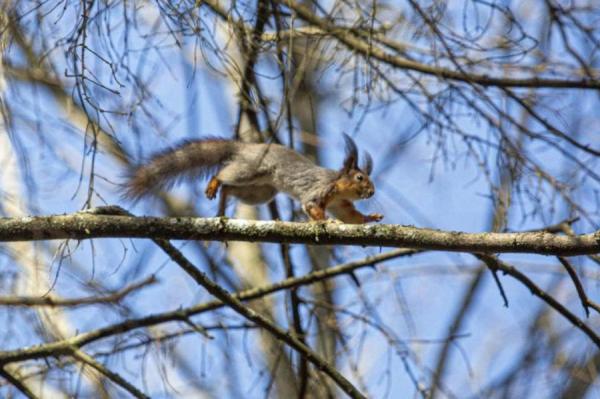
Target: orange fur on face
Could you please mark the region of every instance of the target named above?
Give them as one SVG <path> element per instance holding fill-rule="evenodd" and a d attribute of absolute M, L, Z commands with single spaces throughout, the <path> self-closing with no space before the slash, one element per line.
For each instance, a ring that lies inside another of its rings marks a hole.
<path fill-rule="evenodd" d="M 335 182 L 334 194 L 332 195 L 336 198 L 345 199 L 355 199 L 360 198 L 360 193 L 359 189 L 356 184 L 356 183 L 349 179 L 345 178 L 344 179 L 340 179 Z"/>
<path fill-rule="evenodd" d="M 373 195 L 374 191 L 374 187 L 373 184 L 366 174 L 358 170 L 352 170 L 335 181 L 331 196 L 330 194 L 331 199 L 345 199 L 354 200 L 363 198 L 367 198 Z M 361 180 L 358 180 L 357 177 L 361 177 Z"/>

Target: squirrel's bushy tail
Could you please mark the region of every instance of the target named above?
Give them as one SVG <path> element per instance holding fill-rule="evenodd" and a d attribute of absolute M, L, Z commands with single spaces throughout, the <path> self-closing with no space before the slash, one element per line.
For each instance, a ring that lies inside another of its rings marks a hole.
<path fill-rule="evenodd" d="M 152 156 L 149 161 L 133 171 L 124 187 L 124 196 L 136 200 L 152 192 L 169 188 L 180 181 L 186 179 L 198 179 L 211 173 L 234 154 L 237 142 L 223 139 L 202 139 L 204 140 L 187 141 Z"/>

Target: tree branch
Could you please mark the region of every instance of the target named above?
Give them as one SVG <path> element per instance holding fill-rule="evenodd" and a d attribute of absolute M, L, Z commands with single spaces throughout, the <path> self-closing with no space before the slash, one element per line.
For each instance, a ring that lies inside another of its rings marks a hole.
<path fill-rule="evenodd" d="M 166 254 L 201 286 L 205 288 L 208 292 L 224 303 L 236 312 L 265 330 L 309 360 L 316 368 L 324 373 L 334 380 L 340 389 L 353 398 L 365 398 L 350 381 L 345 378 L 335 367 L 314 351 L 291 334 L 278 326 L 267 318 L 246 306 L 235 295 L 230 293 L 213 281 L 209 279 L 207 275 L 201 271 L 185 258 L 181 252 L 166 240 L 156 239 L 154 241 Z"/>
<path fill-rule="evenodd" d="M 218 290 L 223 292 L 216 296 L 220 298 L 224 292 L 228 295 L 227 301 L 218 300 L 188 308 L 161 314 L 153 315 L 138 319 L 130 319 L 118 324 L 102 328 L 95 331 L 80 334 L 70 338 L 63 340 L 10 351 L 0 352 L 0 366 L 15 362 L 41 358 L 50 356 L 55 357 L 67 355 L 73 355 L 73 349 L 81 347 L 97 340 L 136 329 L 171 321 L 187 321 L 190 316 L 222 307 L 227 305 L 232 306 L 229 300 L 233 299 L 233 306 L 240 306 L 240 300 L 246 300 L 255 299 L 279 291 L 313 283 L 328 278 L 349 273 L 359 268 L 373 265 L 380 262 L 398 257 L 416 254 L 419 250 L 407 249 L 399 249 L 389 252 L 324 270 L 317 271 L 301 277 L 289 278 L 278 283 L 263 287 L 254 288 L 235 294 L 229 294 L 208 280 L 211 286 L 209 291 Z M 296 339 L 274 325 L 269 325 L 269 330 L 280 339 L 292 346 L 324 372 L 334 379 L 342 389 L 352 397 L 364 397 L 334 369 Z M 168 252 L 169 256 L 196 279 L 207 280 L 206 276 L 185 260 L 175 248 L 163 240 L 154 241 L 164 250 Z M 265 328 L 263 317 L 244 307 L 245 316 Z"/>
<path fill-rule="evenodd" d="M 600 89 L 600 80 L 586 79 L 577 80 L 549 79 L 537 77 L 527 78 L 502 78 L 473 73 L 466 73 L 415 61 L 387 52 L 348 30 L 331 22 L 331 18 L 327 19 L 319 17 L 308 7 L 293 0 L 278 0 L 282 5 L 291 8 L 302 19 L 314 26 L 327 32 L 351 50 L 369 58 L 373 58 L 394 67 L 415 71 L 440 78 L 476 84 L 483 86 L 512 87 L 590 89 Z"/>
<path fill-rule="evenodd" d="M 547 255 L 573 256 L 600 253 L 600 230 L 593 233 L 574 236 L 558 235 L 542 231 L 515 233 L 471 233 L 437 230 L 397 225 L 351 225 L 332 223 L 311 223 L 241 220 L 222 218 L 113 216 L 102 214 L 120 207 L 104 207 L 68 215 L 9 218 L 0 218 L 0 242 L 49 240 L 58 239 L 130 238 L 223 241 L 237 241 L 295 243 L 318 245 L 354 245 L 388 247 L 404 247 L 427 250 L 479 253 L 531 253 Z"/>
<path fill-rule="evenodd" d="M 134 397 L 140 399 L 149 399 L 149 396 L 146 395 L 116 372 L 111 371 L 91 356 L 85 353 L 77 348 L 73 348 L 72 356 L 87 365 L 104 375 L 114 383 L 118 385 L 128 392 Z"/>
<path fill-rule="evenodd" d="M 127 286 L 120 290 L 100 296 L 93 296 L 78 298 L 67 299 L 59 298 L 55 298 L 51 296 L 36 297 L 28 296 L 8 296 L 0 297 L 0 306 L 27 306 L 72 307 L 96 304 L 112 304 L 117 303 L 131 293 L 153 284 L 158 281 L 153 275 L 145 279 Z"/>
<path fill-rule="evenodd" d="M 191 317 L 202 313 L 215 310 L 227 306 L 221 300 L 215 300 L 183 309 L 151 315 L 139 318 L 133 318 L 89 332 L 81 333 L 75 336 L 62 340 L 9 351 L 0 351 L 0 365 L 52 356 L 67 355 L 73 347 L 82 347 L 102 339 L 121 334 L 136 329 L 173 321 L 186 321 Z M 368 257 L 362 260 L 347 263 L 326 269 L 313 272 L 303 276 L 288 278 L 279 282 L 265 286 L 253 288 L 233 294 L 235 298 L 244 301 L 254 300 L 274 293 L 302 286 L 309 285 L 322 280 L 350 273 L 360 268 L 372 266 L 378 263 L 400 257 L 409 256 L 419 253 L 419 251 L 410 249 L 398 249 L 378 255 Z"/>
<path fill-rule="evenodd" d="M 481 260 L 492 270 L 500 270 L 519 281 L 529 289 L 532 294 L 538 297 L 562 315 L 577 328 L 587 335 L 593 342 L 596 346 L 600 348 L 600 336 L 590 327 L 549 294 L 543 290 L 525 275 L 511 265 L 501 261 L 497 258 L 493 256 L 485 254 L 474 254 L 477 258 Z"/>
<path fill-rule="evenodd" d="M 30 399 L 38 399 L 38 397 L 23 383 L 21 378 L 14 375 L 3 367 L 0 367 L 0 375 L 4 378 L 26 397 Z"/>
<path fill-rule="evenodd" d="M 558 259 L 565 268 L 567 272 L 572 280 L 574 284 L 580 300 L 585 312 L 588 319 L 590 314 L 589 308 L 592 307 L 595 311 L 600 312 L 600 306 L 595 302 L 589 299 L 583 287 L 583 285 L 576 272 L 574 268 L 568 260 L 564 258 L 559 256 Z"/>

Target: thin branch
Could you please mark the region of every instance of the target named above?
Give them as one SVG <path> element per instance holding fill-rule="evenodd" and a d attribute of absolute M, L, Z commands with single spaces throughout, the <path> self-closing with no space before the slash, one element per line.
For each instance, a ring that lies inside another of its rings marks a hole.
<path fill-rule="evenodd" d="M 475 299 L 478 295 L 482 285 L 481 282 L 484 275 L 485 268 L 481 265 L 471 280 L 469 285 L 462 296 L 462 300 L 448 329 L 447 336 L 455 336 L 459 334 L 459 330 L 463 325 L 464 319 L 470 312 Z M 435 399 L 441 387 L 443 377 L 446 371 L 452 341 L 449 340 L 444 342 L 437 356 L 437 362 L 431 380 L 431 389 L 428 398 Z"/>
<path fill-rule="evenodd" d="M 552 233 L 557 233 L 562 232 L 568 235 L 570 234 L 565 231 L 565 229 L 571 229 L 571 236 L 575 235 L 570 226 L 574 223 L 580 220 L 580 217 L 573 217 L 566 219 L 555 224 L 535 229 L 525 230 L 527 232 L 544 231 Z"/>
<path fill-rule="evenodd" d="M 72 353 L 73 357 L 79 360 L 85 364 L 91 367 L 97 371 L 105 376 L 116 384 L 120 386 L 125 390 L 135 397 L 141 399 L 147 399 L 150 397 L 143 393 L 133 385 L 126 380 L 118 374 L 110 370 L 103 365 L 95 359 L 77 348 L 74 348 Z"/>
<path fill-rule="evenodd" d="M 258 313 L 244 305 L 238 298 L 228 292 L 219 285 L 208 278 L 209 277 L 186 259 L 181 252 L 167 241 L 160 239 L 152 240 L 176 263 L 201 286 L 232 309 L 247 319 L 255 323 L 295 350 L 307 359 L 319 370 L 326 374 L 347 394 L 353 398 L 366 398 L 354 386 L 351 382 L 344 377 L 337 369 L 310 348 L 301 342 L 298 338 L 277 326 L 277 325 Z"/>
<path fill-rule="evenodd" d="M 574 268 L 567 259 L 562 257 L 558 257 L 560 263 L 564 266 L 572 280 L 574 284 L 583 307 L 587 317 L 590 315 L 589 308 L 591 307 L 595 310 L 600 313 L 600 305 L 590 300 L 584 290 L 583 285 L 576 272 Z"/>
<path fill-rule="evenodd" d="M 403 69 L 412 70 L 439 78 L 448 79 L 463 82 L 477 84 L 483 86 L 549 88 L 592 89 L 600 89 L 600 80 L 585 79 L 579 80 L 548 79 L 535 77 L 523 79 L 513 78 L 498 78 L 472 73 L 467 73 L 435 66 L 431 64 L 424 64 L 396 55 L 389 53 L 345 29 L 338 26 L 327 19 L 318 17 L 310 8 L 293 0 L 278 0 L 281 4 L 294 10 L 301 19 L 329 33 L 351 50 L 361 54 L 366 57 L 373 58 L 391 66 Z"/>
<path fill-rule="evenodd" d="M 141 281 L 130 285 L 122 289 L 103 296 L 95 296 L 79 298 L 67 299 L 48 297 L 12 296 L 4 297 L 0 297 L 0 306 L 34 306 L 65 307 L 72 307 L 85 305 L 102 304 L 113 304 L 118 302 L 131 293 L 145 287 L 155 283 L 158 281 L 153 275 Z"/>
<path fill-rule="evenodd" d="M 507 296 L 500 280 L 497 274 L 497 270 L 491 270 L 492 275 L 501 295 L 502 299 L 503 299 L 504 307 L 509 307 L 509 304 Z"/>
<path fill-rule="evenodd" d="M 300 18 L 313 26 L 311 31 L 309 26 L 303 29 L 314 35 L 321 31 L 333 37 L 350 49 L 368 58 L 373 58 L 394 67 L 415 71 L 436 77 L 463 82 L 477 84 L 483 86 L 534 88 L 600 89 L 600 80 L 587 78 L 579 80 L 551 79 L 535 77 L 522 79 L 514 78 L 498 78 L 480 74 L 464 72 L 422 63 L 397 55 L 393 54 L 373 45 L 372 41 L 364 39 L 360 32 L 332 23 L 330 19 L 320 18 L 308 6 L 291 0 L 276 0 L 283 6 L 294 10 Z M 197 1 L 197 5 L 204 4 L 224 20 L 248 32 L 252 31 L 252 28 L 240 21 L 233 20 L 229 12 L 221 7 L 216 0 Z M 396 43 L 388 39 L 382 41 L 380 34 L 378 39 L 383 42 L 387 47 L 404 49 L 404 44 Z M 267 35 L 263 40 L 272 40 L 272 35 Z M 301 30 L 300 34 L 305 34 Z"/>
<path fill-rule="evenodd" d="M 20 378 L 16 377 L 9 372 L 5 367 L 0 367 L 0 375 L 4 378 L 11 384 L 20 392 L 25 396 L 30 399 L 38 399 L 38 397 L 22 382 Z"/>
<path fill-rule="evenodd" d="M 600 230 L 592 233 L 575 236 L 558 235 L 542 231 L 518 233 L 471 233 L 437 230 L 397 225 L 350 225 L 331 223 L 308 223 L 242 220 L 222 218 L 170 217 L 160 218 L 154 217 L 110 216 L 106 212 L 114 213 L 120 207 L 103 207 L 67 215 L 8 218 L 0 218 L 0 242 L 49 240 L 56 239 L 75 239 L 79 240 L 105 237 L 221 241 L 239 241 L 316 244 L 327 245 L 335 244 L 386 247 L 397 247 L 458 252 L 483 253 L 532 253 L 536 254 L 570 256 L 600 253 Z"/>
<path fill-rule="evenodd" d="M 133 318 L 89 332 L 79 334 L 67 339 L 10 351 L 0 351 L 0 365 L 50 356 L 54 357 L 63 354 L 68 354 L 69 348 L 80 347 L 99 340 L 140 328 L 178 320 L 184 321 L 195 315 L 221 308 L 227 305 L 218 300 L 209 302 L 169 312 L 155 314 L 137 319 Z M 409 256 L 419 253 L 419 251 L 410 249 L 398 249 L 378 255 L 369 257 L 362 260 L 347 263 L 326 269 L 313 272 L 303 276 L 286 279 L 266 286 L 253 288 L 234 294 L 237 299 L 245 301 L 257 299 L 278 292 L 315 283 L 325 279 L 343 275 L 360 268 L 370 267 L 375 264 L 398 257 Z"/>
<path fill-rule="evenodd" d="M 559 226 L 560 230 L 570 237 L 572 237 L 577 236 L 572 228 L 570 223 L 564 223 L 560 225 Z M 589 257 L 588 258 L 595 262 L 596 264 L 600 265 L 600 255 L 591 254 L 587 256 Z"/>
<path fill-rule="evenodd" d="M 557 311 L 573 324 L 577 328 L 584 332 L 600 349 L 600 337 L 587 325 L 580 319 L 554 298 L 538 286 L 524 274 L 511 265 L 505 263 L 493 256 L 484 254 L 476 254 L 475 256 L 484 262 L 491 270 L 500 270 L 518 280 L 530 290 L 533 295 L 537 296 Z"/>

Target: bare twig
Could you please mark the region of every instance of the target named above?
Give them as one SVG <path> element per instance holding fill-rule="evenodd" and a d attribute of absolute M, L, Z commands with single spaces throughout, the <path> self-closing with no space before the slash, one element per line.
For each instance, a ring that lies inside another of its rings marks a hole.
<path fill-rule="evenodd" d="M 24 384 L 20 378 L 13 375 L 4 367 L 0 367 L 0 375 L 4 378 L 11 384 L 20 392 L 25 396 L 30 399 L 37 399 L 38 397 Z"/>
<path fill-rule="evenodd" d="M 577 291 L 580 301 L 588 318 L 590 314 L 589 309 L 591 307 L 600 313 L 600 305 L 590 300 L 585 291 L 583 285 L 576 272 L 574 268 L 568 260 L 563 257 L 558 256 L 558 259 L 563 266 L 564 266 L 573 282 Z"/>
<path fill-rule="evenodd" d="M 122 289 L 103 296 L 95 296 L 79 298 L 67 299 L 49 297 L 34 297 L 16 296 L 0 297 L 0 306 L 29 306 L 72 307 L 96 304 L 112 304 L 117 303 L 131 293 L 145 287 L 153 284 L 157 282 L 156 276 L 151 276 L 143 280 L 130 285 Z"/>
<path fill-rule="evenodd" d="M 323 372 L 336 382 L 338 386 L 352 398 L 364 398 L 364 396 L 333 366 L 326 361 L 319 355 L 304 344 L 296 337 L 291 335 L 263 316 L 257 313 L 243 304 L 239 299 L 208 278 L 209 277 L 197 268 L 185 258 L 178 249 L 171 245 L 168 241 L 160 239 L 155 239 L 154 242 L 176 263 L 200 285 L 213 295 L 242 316 L 268 331 L 277 338 L 291 347 L 309 360 L 315 367 Z"/>
<path fill-rule="evenodd" d="M 147 396 L 117 373 L 110 370 L 95 359 L 77 348 L 73 348 L 72 356 L 87 365 L 88 365 L 105 376 L 116 384 L 120 386 L 136 398 L 143 399 L 150 398 Z"/>
<path fill-rule="evenodd" d="M 350 49 L 365 56 L 376 59 L 393 67 L 415 71 L 440 78 L 477 84 L 483 86 L 551 88 L 590 89 L 600 89 L 600 80 L 585 79 L 581 80 L 572 80 L 550 79 L 537 77 L 521 79 L 515 78 L 498 78 L 472 73 L 467 73 L 444 68 L 433 65 L 420 63 L 385 51 L 357 35 L 353 34 L 346 29 L 340 28 L 329 20 L 319 17 L 306 6 L 293 0 L 278 0 L 281 4 L 289 7 L 295 11 L 300 18 L 313 25 L 329 33 Z"/>
<path fill-rule="evenodd" d="M 476 256 L 485 263 L 490 268 L 500 270 L 518 280 L 530 290 L 532 294 L 538 297 L 561 314 L 577 328 L 584 332 L 600 349 L 600 337 L 587 325 L 553 297 L 538 286 L 524 274 L 522 273 L 514 267 L 501 261 L 493 256 L 485 254 L 477 254 Z"/>
<path fill-rule="evenodd" d="M 67 339 L 17 350 L 0 352 L 0 365 L 49 356 L 56 356 L 69 353 L 68 351 L 74 347 L 81 347 L 102 339 L 136 329 L 173 321 L 186 321 L 192 316 L 224 307 L 224 303 L 219 300 L 217 300 L 186 308 L 139 318 L 131 318 L 123 322 L 71 337 Z M 245 301 L 252 300 L 281 291 L 315 283 L 325 279 L 347 274 L 351 271 L 371 266 L 381 262 L 399 257 L 410 256 L 420 252 L 412 249 L 398 249 L 382 254 L 369 257 L 359 261 L 350 262 L 323 270 L 316 271 L 306 275 L 287 279 L 267 286 L 253 288 L 234 294 L 237 299 Z"/>
<path fill-rule="evenodd" d="M 499 278 L 497 274 L 497 270 L 491 270 L 492 275 L 501 295 L 505 307 L 509 307 L 509 304 L 507 296 Z"/>
<path fill-rule="evenodd" d="M 570 223 L 563 223 L 558 225 L 558 228 L 567 235 L 571 237 L 577 236 L 576 235 Z M 590 254 L 589 253 L 588 258 L 595 262 L 596 264 L 600 265 L 600 256 L 596 254 Z"/>

